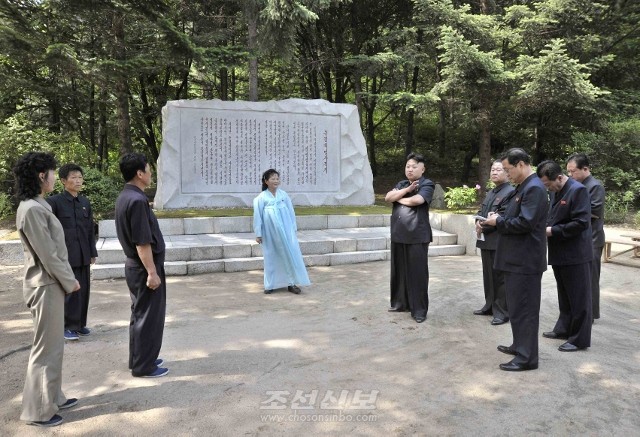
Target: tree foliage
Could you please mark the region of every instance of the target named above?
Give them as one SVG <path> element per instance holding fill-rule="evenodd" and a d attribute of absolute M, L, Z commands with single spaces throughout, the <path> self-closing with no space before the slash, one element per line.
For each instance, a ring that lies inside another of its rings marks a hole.
<path fill-rule="evenodd" d="M 506 148 L 520 145 L 532 153 L 535 162 L 547 158 L 563 161 L 571 151 L 583 150 L 592 154 L 610 191 L 637 187 L 639 162 L 637 137 L 640 97 L 640 2 L 628 0 L 376 0 L 104 0 L 0 0 L 0 175 L 3 192 L 9 192 L 10 167 L 21 152 L 38 149 L 55 151 L 60 161 L 73 160 L 105 174 L 113 173 L 119 155 L 133 149 L 156 159 L 162 143 L 161 110 L 169 99 L 265 100 L 298 97 L 357 104 L 374 174 L 383 177 L 401 168 L 405 154 L 413 150 L 427 155 L 429 175 L 446 184 L 485 185 L 491 160 Z"/>

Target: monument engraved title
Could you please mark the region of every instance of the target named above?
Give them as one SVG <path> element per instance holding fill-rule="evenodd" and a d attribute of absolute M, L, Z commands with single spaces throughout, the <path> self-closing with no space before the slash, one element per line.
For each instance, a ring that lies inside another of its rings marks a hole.
<path fill-rule="evenodd" d="M 321 100 L 290 99 L 282 101 L 261 102 L 195 101 L 189 100 L 168 102 L 163 109 L 163 143 L 158 164 L 158 184 L 154 206 L 159 209 L 194 207 L 216 207 L 249 206 L 260 190 L 261 175 L 267 168 L 274 168 L 281 173 L 281 188 L 288 192 L 296 205 L 364 205 L 373 203 L 372 177 L 355 105 L 333 104 Z"/>

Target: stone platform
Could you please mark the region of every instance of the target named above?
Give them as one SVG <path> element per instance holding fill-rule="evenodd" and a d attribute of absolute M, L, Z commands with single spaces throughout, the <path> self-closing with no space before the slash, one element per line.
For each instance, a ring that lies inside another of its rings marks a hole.
<path fill-rule="evenodd" d="M 256 243 L 252 228 L 252 217 L 217 217 L 210 218 L 159 219 L 159 223 L 166 242 L 166 254 L 165 271 L 168 276 L 201 274 L 205 273 L 259 270 L 263 268 L 262 247 Z M 298 237 L 306 266 L 326 266 L 388 260 L 390 252 L 389 215 L 370 215 L 358 216 L 336 215 L 297 216 Z M 100 222 L 97 263 L 92 268 L 92 279 L 124 278 L 124 254 L 115 234 L 115 223 L 111 220 Z M 433 228 L 434 240 L 430 248 L 429 256 L 464 255 L 468 248 L 459 244 L 457 235 Z"/>

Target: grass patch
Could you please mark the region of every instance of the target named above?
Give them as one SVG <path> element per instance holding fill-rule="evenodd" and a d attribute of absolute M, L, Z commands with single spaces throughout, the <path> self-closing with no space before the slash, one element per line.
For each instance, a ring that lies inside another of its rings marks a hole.
<path fill-rule="evenodd" d="M 384 195 L 375 194 L 375 198 L 374 205 L 362 206 L 294 206 L 296 215 L 300 216 L 317 215 L 348 215 L 355 216 L 377 214 L 391 214 L 391 204 L 384 202 Z M 186 209 L 155 211 L 157 218 L 181 218 L 204 217 L 220 217 L 253 216 L 253 208 L 249 207 L 243 207 L 241 208 L 225 208 L 203 209 Z"/>
<path fill-rule="evenodd" d="M 371 206 L 321 206 L 317 207 L 301 206 L 295 207 L 296 216 L 321 215 L 347 215 L 356 216 L 376 214 L 391 214 L 391 206 L 383 206 L 373 205 Z M 246 216 L 253 216 L 253 208 L 222 208 L 220 209 L 191 209 L 171 210 L 155 211 L 157 218 L 180 218 L 203 217 L 223 217 Z"/>

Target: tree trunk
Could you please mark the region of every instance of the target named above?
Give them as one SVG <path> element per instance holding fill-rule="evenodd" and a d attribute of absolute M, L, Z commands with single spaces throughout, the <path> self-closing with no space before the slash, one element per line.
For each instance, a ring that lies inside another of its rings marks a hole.
<path fill-rule="evenodd" d="M 228 100 L 229 91 L 228 70 L 225 66 L 219 70 L 220 81 L 220 85 L 219 98 L 224 101 Z M 211 99 L 214 97 L 211 91 L 209 96 L 205 96 L 205 98 Z"/>
<path fill-rule="evenodd" d="M 99 115 L 98 122 L 98 169 L 101 171 L 105 171 L 108 166 L 108 147 L 107 104 L 108 94 L 106 88 L 102 87 L 100 91 L 100 96 L 98 106 L 98 111 Z"/>
<path fill-rule="evenodd" d="M 483 200 L 486 192 L 486 185 L 489 180 L 491 164 L 491 110 L 485 107 L 485 108 L 481 110 L 480 123 L 479 156 L 479 161 L 478 174 L 479 184 L 481 188 L 479 197 Z"/>
<path fill-rule="evenodd" d="M 154 129 L 153 123 L 156 117 L 153 110 L 150 106 L 147 96 L 146 85 L 143 75 L 139 77 L 140 89 L 140 98 L 142 105 L 142 115 L 144 123 L 144 127 L 143 136 L 148 149 L 153 158 L 154 162 L 158 159 L 159 155 Z"/>
<path fill-rule="evenodd" d="M 537 165 L 542 160 L 543 152 L 543 142 L 542 138 L 543 126 L 542 114 L 539 114 L 536 119 L 536 124 L 534 127 L 534 140 L 532 154 L 532 164 Z"/>
<path fill-rule="evenodd" d="M 441 98 L 438 102 L 438 156 L 444 159 L 446 152 L 446 111 L 445 104 Z M 435 64 L 436 74 L 436 81 L 439 82 L 442 80 L 440 70 L 440 63 L 436 60 Z"/>
<path fill-rule="evenodd" d="M 377 87 L 377 78 L 373 76 L 372 81 L 371 93 L 374 95 L 369 97 L 366 106 L 366 136 L 369 153 L 369 158 L 373 176 L 377 176 L 376 144 L 375 139 L 375 120 L 374 116 L 376 104 L 375 94 L 378 92 Z"/>
<path fill-rule="evenodd" d="M 258 101 L 258 69 L 257 46 L 257 35 L 258 17 L 257 6 L 253 0 L 246 1 L 246 11 L 248 27 L 248 38 L 249 60 L 249 101 Z"/>
<path fill-rule="evenodd" d="M 415 145 L 415 108 L 409 108 L 407 115 L 407 135 L 405 149 L 405 156 L 412 152 Z M 417 89 L 420 70 L 418 65 L 415 65 L 412 72 L 411 85 L 411 93 L 415 96 L 417 93 Z M 423 30 L 419 29 L 416 36 L 416 43 L 418 47 L 423 43 Z"/>
<path fill-rule="evenodd" d="M 366 131 L 367 143 L 369 151 L 369 158 L 372 170 L 373 177 L 377 176 L 376 144 L 375 141 L 375 130 L 374 109 L 375 105 L 371 108 L 367 108 L 366 115 Z"/>
<path fill-rule="evenodd" d="M 176 100 L 183 98 L 187 99 L 188 93 L 188 89 L 190 69 L 192 64 L 192 59 L 189 59 L 186 64 L 181 83 L 176 93 Z"/>
<path fill-rule="evenodd" d="M 89 103 L 88 114 L 88 132 L 90 147 L 92 152 L 96 154 L 96 130 L 95 107 L 95 84 L 91 82 L 90 87 Z M 98 162 L 100 159 L 99 154 L 98 156 Z"/>
<path fill-rule="evenodd" d="M 53 96 L 48 100 L 49 112 L 49 122 L 48 131 L 55 133 L 61 133 L 61 109 L 59 100 L 57 96 Z"/>
<path fill-rule="evenodd" d="M 412 152 L 415 145 L 415 108 L 409 108 L 407 112 L 407 134 L 405 150 L 405 157 Z M 411 86 L 411 92 L 413 95 L 417 94 L 417 85 L 419 77 L 419 67 L 416 65 L 413 69 L 412 79 Z"/>
<path fill-rule="evenodd" d="M 354 73 L 353 82 L 354 89 L 355 95 L 355 99 L 360 125 L 361 130 L 363 130 L 363 117 L 362 119 L 363 111 L 362 88 L 361 81 L 361 77 L 358 73 Z"/>
<path fill-rule="evenodd" d="M 461 182 L 466 184 L 469 180 L 471 169 L 473 159 L 478 153 L 478 143 L 474 141 L 471 145 L 471 149 L 465 154 L 461 176 Z"/>
<path fill-rule="evenodd" d="M 130 128 L 129 93 L 127 78 L 124 73 L 117 73 L 115 80 L 116 109 L 118 122 L 118 134 L 120 142 L 120 156 L 129 153 L 133 151 Z M 124 61 L 126 58 L 126 47 L 124 27 L 124 15 L 120 12 L 116 12 L 113 21 L 113 27 L 115 40 L 114 49 L 115 50 L 114 57 L 117 61 Z"/>

